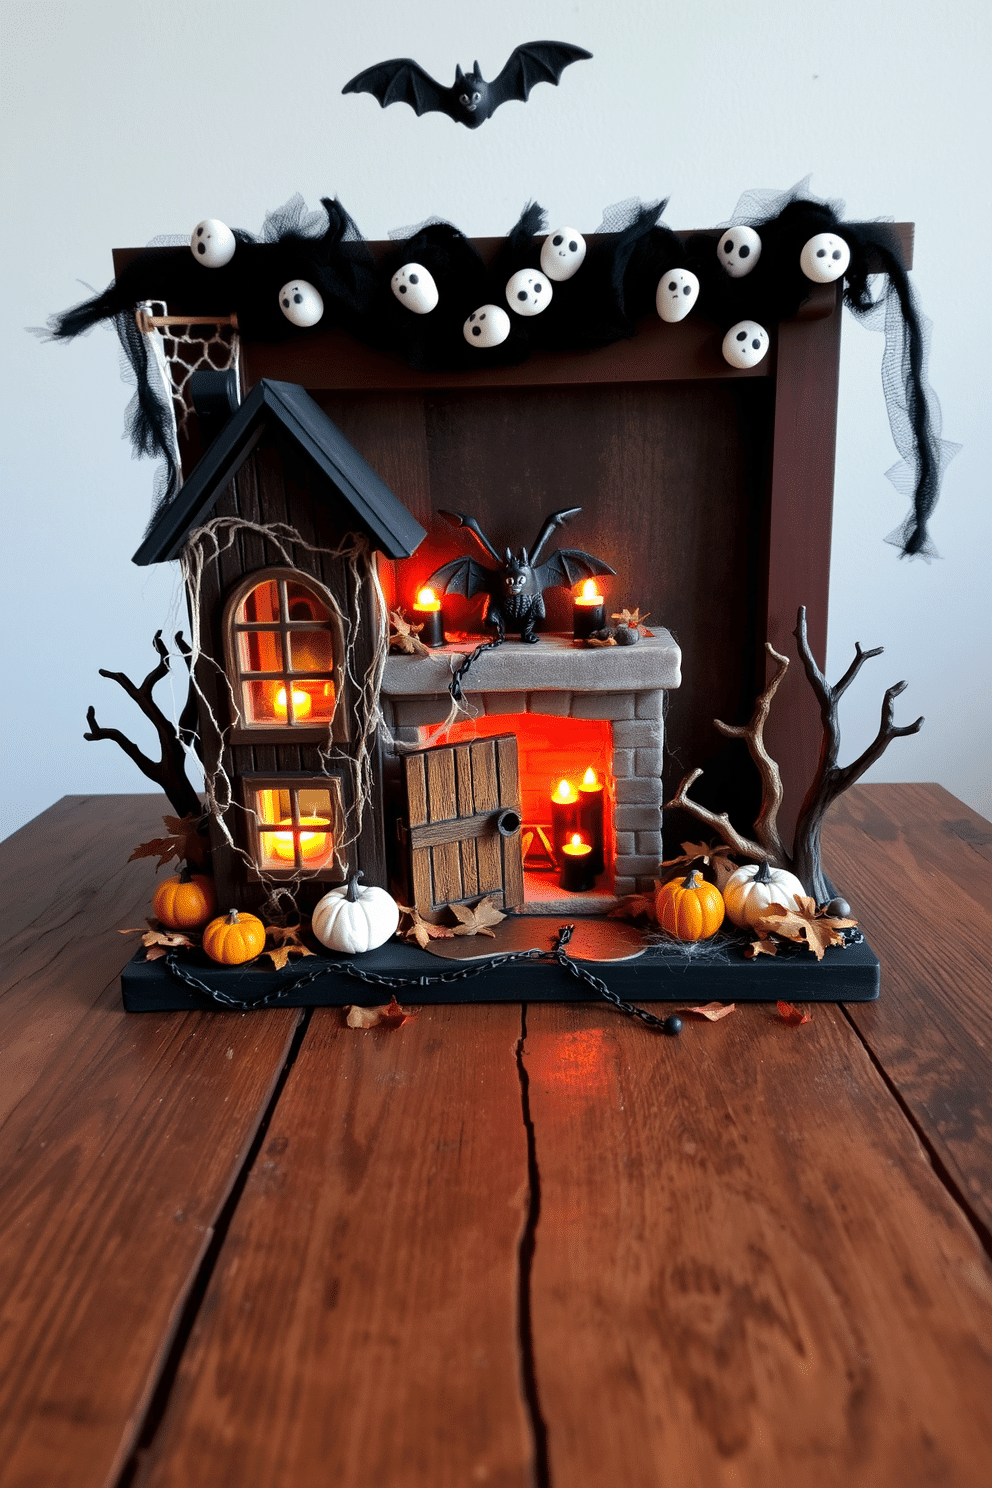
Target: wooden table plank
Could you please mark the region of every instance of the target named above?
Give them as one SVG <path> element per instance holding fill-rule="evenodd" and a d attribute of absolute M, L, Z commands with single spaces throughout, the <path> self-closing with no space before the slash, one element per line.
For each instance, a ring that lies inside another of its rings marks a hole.
<path fill-rule="evenodd" d="M 121 1006 L 117 975 L 134 947 L 115 933 L 119 922 L 141 924 L 149 902 L 149 863 L 124 864 L 130 848 L 160 826 L 161 804 L 152 796 L 65 801 L 3 845 L 5 861 L 25 866 L 25 892 L 5 945 L 7 973 L 0 1005 L 0 1447 L 5 1488 L 72 1481 L 74 1488 L 111 1482 L 134 1441 L 185 1299 L 286 1059 L 299 1012 L 283 1011 L 262 1020 L 199 1013 L 127 1016 Z"/>
<path fill-rule="evenodd" d="M 836 803 L 824 832 L 824 860 L 832 877 L 844 888 L 882 964 L 882 991 L 878 1003 L 848 1006 L 848 1014 L 982 1228 L 987 1244 L 992 1236 L 992 872 L 985 853 L 992 842 L 992 826 L 936 785 L 860 786 Z"/>
<path fill-rule="evenodd" d="M 537 1390 L 547 1430 L 551 1482 L 574 1488 L 672 1483 L 731 1488 L 933 1488 L 984 1488 L 992 1455 L 992 1268 L 972 1229 L 952 1202 L 839 1008 L 816 1007 L 811 1025 L 788 1027 L 772 1010 L 750 1005 L 716 1025 L 691 1024 L 676 1042 L 595 1009 L 530 1006 L 525 1052 L 541 1194 L 531 1298 Z"/>
<path fill-rule="evenodd" d="M 517 1324 L 519 1244 L 528 1211 L 528 1159 L 516 1053 L 521 1027 L 519 1007 L 499 1006 L 428 1007 L 399 1029 L 348 1030 L 337 1011 L 317 1010 L 242 1197 L 163 1422 L 135 1479 L 136 1488 L 290 1488 L 327 1483 L 339 1488 L 531 1486 L 532 1441 L 522 1396 Z"/>

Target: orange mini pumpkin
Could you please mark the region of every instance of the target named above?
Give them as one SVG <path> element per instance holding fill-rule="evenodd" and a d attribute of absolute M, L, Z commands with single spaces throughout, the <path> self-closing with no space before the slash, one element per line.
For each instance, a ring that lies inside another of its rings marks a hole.
<path fill-rule="evenodd" d="M 226 916 L 219 916 L 208 924 L 203 933 L 203 949 L 211 959 L 221 964 L 232 965 L 242 964 L 256 957 L 264 948 L 266 933 L 264 923 L 252 914 L 231 909 Z"/>
<path fill-rule="evenodd" d="M 154 914 L 161 924 L 168 928 L 177 930 L 198 929 L 205 925 L 216 912 L 217 904 L 213 879 L 207 876 L 192 874 L 187 864 L 180 874 L 163 881 L 155 891 L 152 906 Z"/>
<path fill-rule="evenodd" d="M 687 876 L 669 881 L 658 889 L 656 897 L 656 912 L 659 925 L 677 939 L 688 942 L 706 939 L 715 934 L 723 922 L 725 911 L 724 901 L 718 888 L 704 879 L 699 870 L 692 870 Z"/>

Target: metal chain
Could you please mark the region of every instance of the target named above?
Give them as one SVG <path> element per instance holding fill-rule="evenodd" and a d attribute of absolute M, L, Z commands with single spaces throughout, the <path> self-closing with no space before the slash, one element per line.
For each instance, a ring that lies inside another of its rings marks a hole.
<path fill-rule="evenodd" d="M 565 947 L 570 941 L 574 932 L 574 924 L 560 927 L 555 947 L 548 955 L 554 958 L 562 968 L 594 990 L 597 994 L 626 1014 L 638 1018 L 650 1026 L 655 1026 L 667 1032 L 666 1025 L 668 1019 L 659 1017 L 635 1005 L 629 1004 L 609 989 L 604 982 L 579 965 L 568 956 Z"/>
<path fill-rule="evenodd" d="M 467 980 L 510 964 L 527 961 L 553 961 L 623 1012 L 640 1019 L 646 1024 L 664 1029 L 666 1020 L 624 1001 L 600 980 L 571 959 L 565 949 L 574 934 L 574 923 L 559 927 L 554 947 L 548 951 L 533 949 L 494 957 L 454 971 L 416 977 L 392 977 L 366 971 L 350 963 L 324 965 L 294 977 L 291 983 L 255 999 L 242 1000 L 210 987 L 179 964 L 176 951 L 169 951 L 164 959 L 165 969 L 173 978 L 209 997 L 216 1004 L 239 1011 L 250 1011 L 275 1005 L 327 974 L 336 974 L 370 985 L 394 991 L 416 987 L 425 988 Z"/>
<path fill-rule="evenodd" d="M 501 620 L 495 620 L 497 631 L 496 639 L 483 642 L 470 653 L 452 675 L 448 690 L 454 702 L 462 702 L 464 695 L 461 683 L 462 679 L 480 656 L 490 649 L 494 649 L 505 642 L 505 634 Z"/>

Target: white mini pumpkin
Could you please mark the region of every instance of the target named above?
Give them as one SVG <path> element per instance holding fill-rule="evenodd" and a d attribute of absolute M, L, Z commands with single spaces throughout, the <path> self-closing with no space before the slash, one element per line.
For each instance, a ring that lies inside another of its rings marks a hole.
<path fill-rule="evenodd" d="M 321 898 L 313 911 L 312 928 L 315 937 L 327 948 L 345 954 L 360 954 L 383 945 L 397 930 L 400 912 L 397 903 L 385 890 L 372 886 L 360 886 L 358 880 L 363 875 L 359 872 L 351 876 L 346 884 L 334 888 Z"/>
<path fill-rule="evenodd" d="M 770 904 L 780 904 L 789 909 L 795 909 L 794 895 L 806 895 L 805 887 L 793 874 L 783 869 L 772 867 L 765 861 L 758 865 L 749 863 L 738 869 L 729 877 L 722 890 L 728 918 L 739 927 L 746 927 L 754 923 Z"/>

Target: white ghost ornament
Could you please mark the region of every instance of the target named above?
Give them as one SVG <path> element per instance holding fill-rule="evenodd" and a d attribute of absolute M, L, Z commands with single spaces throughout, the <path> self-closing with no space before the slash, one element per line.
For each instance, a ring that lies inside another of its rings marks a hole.
<path fill-rule="evenodd" d="M 505 341 L 510 334 L 511 326 L 510 317 L 502 307 L 491 304 L 487 304 L 472 312 L 463 325 L 463 334 L 466 341 L 471 345 L 484 349 L 494 347 Z"/>
<path fill-rule="evenodd" d="M 403 266 L 391 278 L 391 289 L 397 300 L 413 313 L 421 315 L 431 313 L 439 302 L 439 294 L 435 281 L 429 271 L 420 264 L 411 262 Z"/>
<path fill-rule="evenodd" d="M 744 320 L 733 326 L 727 333 L 722 344 L 722 353 L 725 360 L 730 366 L 741 369 L 751 368 L 761 362 L 769 347 L 769 337 L 767 331 L 755 321 Z"/>
<path fill-rule="evenodd" d="M 287 283 L 279 292 L 279 302 L 282 312 L 291 323 L 301 328 L 308 328 L 318 323 L 324 312 L 323 300 L 317 289 L 307 281 L 299 280 Z"/>
<path fill-rule="evenodd" d="M 741 225 L 733 227 L 722 234 L 717 246 L 717 252 L 719 260 L 730 277 L 737 278 L 744 277 L 754 269 L 761 255 L 762 247 L 760 236 L 754 229 Z"/>
<path fill-rule="evenodd" d="M 656 293 L 656 310 L 661 319 L 668 323 L 678 323 L 688 315 L 698 298 L 700 286 L 697 276 L 689 270 L 681 269 L 673 269 L 660 278 Z"/>
<path fill-rule="evenodd" d="M 191 236 L 190 248 L 197 261 L 209 268 L 220 268 L 229 263 L 233 257 L 236 249 L 236 240 L 231 230 L 219 219 L 204 219 L 196 225 Z"/>
<path fill-rule="evenodd" d="M 583 263 L 587 250 L 584 238 L 575 229 L 566 227 L 549 235 L 542 246 L 540 261 L 541 269 L 548 278 L 557 282 L 564 282 L 573 277 Z"/>
<path fill-rule="evenodd" d="M 831 233 L 822 233 L 814 236 L 804 245 L 800 257 L 800 265 L 803 273 L 811 282 L 824 284 L 834 282 L 845 274 L 850 263 L 850 249 L 845 240 Z"/>
<path fill-rule="evenodd" d="M 522 269 L 512 276 L 506 286 L 506 298 L 511 309 L 521 316 L 530 317 L 540 314 L 551 301 L 553 293 L 552 285 L 545 275 L 533 269 Z"/>

